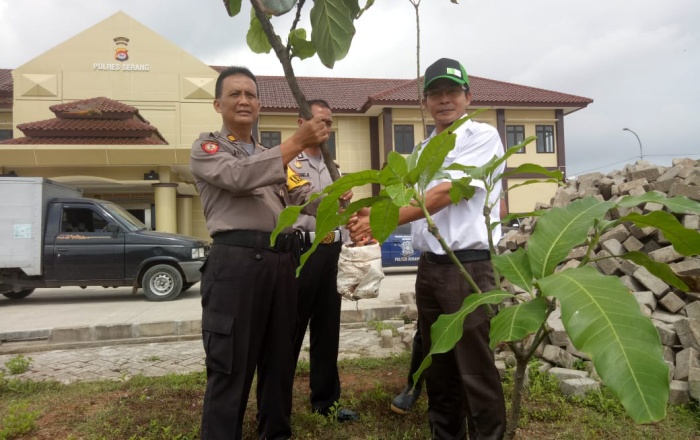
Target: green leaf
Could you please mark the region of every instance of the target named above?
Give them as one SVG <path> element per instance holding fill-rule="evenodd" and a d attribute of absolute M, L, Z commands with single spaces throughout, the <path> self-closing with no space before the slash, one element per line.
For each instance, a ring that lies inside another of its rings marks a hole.
<path fill-rule="evenodd" d="M 452 203 L 455 204 L 459 203 L 463 199 L 469 199 L 473 197 L 476 191 L 475 187 L 471 186 L 470 184 L 472 180 L 470 177 L 465 177 L 458 180 L 453 180 L 452 185 L 449 191 L 449 195 Z"/>
<path fill-rule="evenodd" d="M 379 176 L 380 172 L 375 170 L 366 170 L 357 172 L 345 174 L 337 180 L 323 189 L 324 193 L 329 194 L 333 192 L 345 192 L 357 186 L 362 186 L 367 184 L 380 183 L 380 179 Z"/>
<path fill-rule="evenodd" d="M 547 306 L 545 301 L 541 296 L 534 300 L 501 309 L 495 317 L 491 320 L 490 339 L 490 346 L 493 350 L 499 342 L 505 342 L 518 341 L 535 332 L 542 326 L 546 316 Z"/>
<path fill-rule="evenodd" d="M 267 14 L 270 15 L 279 16 L 284 14 L 291 10 L 294 6 L 298 0 L 259 0 L 262 7 L 261 9 Z"/>
<path fill-rule="evenodd" d="M 394 151 L 390 151 L 387 157 L 387 167 L 391 169 L 397 177 L 404 177 L 408 171 L 408 167 L 406 159 L 404 156 Z"/>
<path fill-rule="evenodd" d="M 241 0 L 225 0 L 224 2 L 226 10 L 229 16 L 232 17 L 236 16 L 240 11 L 241 7 Z"/>
<path fill-rule="evenodd" d="M 542 166 L 530 163 L 525 163 L 527 164 L 522 164 L 513 170 L 505 172 L 500 176 L 501 179 L 505 179 L 509 178 L 516 177 L 521 174 L 538 174 L 549 177 L 557 181 L 563 181 L 563 173 L 558 170 L 553 171 L 549 170 Z"/>
<path fill-rule="evenodd" d="M 407 187 L 404 185 L 399 183 L 399 184 L 388 186 L 386 188 L 386 192 L 391 198 L 393 202 L 396 206 L 401 207 L 408 206 L 411 202 L 415 193 L 415 189 Z"/>
<path fill-rule="evenodd" d="M 618 218 L 621 221 L 631 221 L 636 225 L 641 227 L 652 226 L 662 231 L 665 238 L 671 242 L 675 250 L 683 255 L 690 256 L 700 254 L 700 232 L 683 227 L 674 215 L 661 211 L 656 211 L 643 215 L 633 212 L 623 217 Z"/>
<path fill-rule="evenodd" d="M 364 7 L 360 8 L 358 0 L 344 0 L 344 2 L 350 11 L 351 12 L 351 16 L 355 19 L 359 18 L 362 14 L 374 4 L 374 0 L 367 0 Z"/>
<path fill-rule="evenodd" d="M 295 56 L 302 60 L 314 56 L 316 52 L 316 49 L 311 41 L 306 40 L 306 30 L 302 28 L 298 28 L 291 31 L 289 35 L 289 42 L 292 49 L 291 57 L 295 57 Z"/>
<path fill-rule="evenodd" d="M 664 361 L 659 335 L 649 319 L 641 314 L 638 303 L 617 277 L 604 276 L 591 267 L 582 267 L 563 271 L 540 280 L 539 285 L 544 295 L 557 298 L 561 305 L 562 321 L 575 347 L 589 355 L 598 373 L 605 383 L 618 397 L 630 416 L 638 423 L 658 422 L 664 418 L 669 392 L 668 367 Z"/>
<path fill-rule="evenodd" d="M 493 255 L 491 260 L 493 265 L 501 275 L 505 277 L 508 281 L 528 292 L 532 292 L 533 280 L 533 276 L 531 270 L 527 252 L 524 249 L 520 248 L 514 252 L 506 254 L 497 255 Z"/>
<path fill-rule="evenodd" d="M 246 41 L 251 50 L 255 53 L 268 53 L 271 51 L 272 47 L 264 32 L 260 21 L 255 15 L 255 11 L 251 8 L 251 16 L 250 27 L 246 36 Z"/>
<path fill-rule="evenodd" d="M 312 28 L 311 40 L 316 48 L 321 61 L 327 68 L 333 68 L 335 61 L 343 59 L 348 53 L 355 31 L 352 14 L 343 0 L 315 0 L 310 13 Z"/>
<path fill-rule="evenodd" d="M 449 352 L 462 337 L 464 326 L 464 320 L 466 316 L 480 306 L 490 304 L 496 304 L 502 302 L 504 299 L 513 297 L 513 295 L 507 292 L 495 290 L 479 294 L 470 294 L 464 300 L 460 309 L 456 313 L 440 315 L 436 321 L 431 327 L 430 335 L 431 343 L 430 351 L 423 360 L 419 368 L 413 376 L 416 382 L 423 371 L 432 364 L 432 355 Z"/>
<path fill-rule="evenodd" d="M 669 210 L 676 213 L 700 213 L 700 203 L 682 196 L 668 198 L 665 194 L 653 191 L 639 196 L 633 196 L 629 195 L 622 197 L 615 202 L 617 206 L 626 207 L 633 207 L 641 204 L 650 202 L 662 204 Z"/>
<path fill-rule="evenodd" d="M 301 211 L 306 205 L 296 205 L 294 206 L 287 206 L 280 214 L 278 218 L 277 225 L 271 234 L 271 239 L 270 244 L 274 245 L 277 236 L 281 231 L 294 225 Z"/>
<path fill-rule="evenodd" d="M 370 226 L 373 238 L 382 243 L 386 240 L 396 227 L 398 225 L 399 213 L 399 208 L 390 198 L 386 197 L 374 203 L 370 212 Z"/>
<path fill-rule="evenodd" d="M 689 291 L 689 286 L 679 278 L 667 264 L 657 262 L 651 259 L 644 253 L 637 251 L 632 251 L 617 257 L 631 261 L 646 268 L 650 273 L 659 278 L 667 284 L 669 284 L 683 291 Z"/>
<path fill-rule="evenodd" d="M 555 267 L 567 256 L 571 249 L 585 241 L 595 219 L 601 218 L 613 206 L 613 202 L 602 202 L 592 197 L 588 197 L 574 201 L 565 207 L 553 208 L 541 216 L 538 221 L 535 229 L 528 242 L 528 251 L 533 277 L 537 279 L 543 278 L 553 272 Z"/>

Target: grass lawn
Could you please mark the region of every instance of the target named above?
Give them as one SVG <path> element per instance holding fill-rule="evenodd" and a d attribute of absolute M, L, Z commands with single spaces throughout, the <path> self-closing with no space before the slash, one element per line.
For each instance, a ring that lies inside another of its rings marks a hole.
<path fill-rule="evenodd" d="M 152 378 L 135 377 L 127 381 L 84 382 L 67 385 L 51 382 L 20 381 L 6 375 L 0 377 L 0 439 L 198 439 L 200 413 L 206 378 L 203 372 L 185 375 L 172 375 Z M 361 413 L 361 421 L 341 424 L 310 412 L 308 400 L 308 364 L 301 363 L 297 373 L 294 394 L 293 427 L 295 439 L 366 439 L 387 440 L 428 439 L 429 435 L 427 419 L 427 400 L 424 394 L 408 416 L 398 416 L 389 410 L 390 399 L 402 389 L 409 360 L 408 354 L 384 359 L 364 359 L 348 360 L 340 362 L 343 391 L 341 405 Z M 700 439 L 700 409 L 696 404 L 669 407 L 667 418 L 657 425 L 636 426 L 607 391 L 590 394 L 584 399 L 567 398 L 560 394 L 555 381 L 539 373 L 531 378 L 531 384 L 523 402 L 523 414 L 517 439 L 553 439 L 655 439 Z M 254 391 L 246 414 L 245 439 L 256 439 Z M 506 393 L 510 393 L 510 380 L 507 376 L 504 382 Z"/>

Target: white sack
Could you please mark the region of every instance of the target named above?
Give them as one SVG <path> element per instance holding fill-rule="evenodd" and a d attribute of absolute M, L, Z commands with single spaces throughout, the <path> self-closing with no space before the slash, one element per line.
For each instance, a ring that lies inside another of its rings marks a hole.
<path fill-rule="evenodd" d="M 381 246 L 377 243 L 355 247 L 353 247 L 343 244 L 338 263 L 338 270 L 337 283 L 338 291 L 343 298 L 355 301 L 361 299 L 376 298 L 379 294 L 379 290 L 381 279 L 385 277 L 382 269 L 381 252 Z"/>

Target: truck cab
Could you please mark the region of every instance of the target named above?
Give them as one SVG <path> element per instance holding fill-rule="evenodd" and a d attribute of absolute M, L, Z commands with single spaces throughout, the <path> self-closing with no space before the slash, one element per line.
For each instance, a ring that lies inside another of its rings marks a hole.
<path fill-rule="evenodd" d="M 152 231 L 122 207 L 112 202 L 87 198 L 59 197 L 46 200 L 43 207 L 42 232 L 40 248 L 40 264 L 23 267 L 6 262 L 0 268 L 0 293 L 12 299 L 25 298 L 37 288 L 71 286 L 101 286 L 105 287 L 132 286 L 135 292 L 141 286 L 148 300 L 159 301 L 171 300 L 200 280 L 201 276 L 200 270 L 209 251 L 209 244 L 205 241 L 189 236 Z M 15 248 L 30 251 L 32 234 L 28 232 L 26 237 L 16 235 L 10 239 Z M 17 239 L 27 238 L 24 246 L 16 247 Z M 21 225 L 24 220 L 20 218 L 15 225 Z"/>

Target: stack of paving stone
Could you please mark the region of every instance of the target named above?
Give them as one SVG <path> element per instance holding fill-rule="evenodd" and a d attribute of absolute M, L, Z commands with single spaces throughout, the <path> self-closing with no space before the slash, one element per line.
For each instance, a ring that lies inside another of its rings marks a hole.
<path fill-rule="evenodd" d="M 676 252 L 660 231 L 651 227 L 640 228 L 632 224 L 621 224 L 603 235 L 591 258 L 622 254 L 629 251 L 642 251 L 655 261 L 666 263 L 690 286 L 690 292 L 682 292 L 651 274 L 647 269 L 623 259 L 604 259 L 591 264 L 604 274 L 619 277 L 638 301 L 642 313 L 649 317 L 659 333 L 664 351 L 664 358 L 670 367 L 671 385 L 670 402 L 680 404 L 692 399 L 700 399 L 700 258 L 684 256 Z M 551 201 L 551 207 L 560 207 L 582 197 L 595 197 L 602 200 L 614 200 L 625 195 L 640 195 L 653 190 L 668 196 L 684 196 L 700 202 L 700 161 L 688 159 L 674 160 L 672 167 L 659 167 L 643 160 L 608 174 L 594 173 L 582 175 L 560 188 Z M 552 373 L 559 377 L 562 390 L 570 394 L 581 394 L 598 386 L 598 379 L 586 355 L 575 349 L 565 331 L 557 309 L 547 320 L 552 331 L 538 353 Z M 525 219 L 518 230 L 509 231 L 499 243 L 499 252 L 510 252 L 525 246 L 534 225 L 535 219 Z M 646 203 L 637 207 L 616 209 L 611 212 L 612 220 L 633 212 L 642 213 L 663 210 L 663 206 L 656 203 Z M 574 248 L 557 270 L 578 266 L 586 251 L 585 247 Z M 680 222 L 688 229 L 700 230 L 700 215 L 676 215 Z M 589 372 L 575 369 L 588 364 Z M 501 353 L 501 358 L 506 364 L 509 356 Z M 536 209 L 545 209 L 550 207 L 543 205 Z M 508 286 L 516 294 L 516 288 Z"/>

